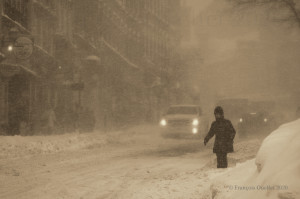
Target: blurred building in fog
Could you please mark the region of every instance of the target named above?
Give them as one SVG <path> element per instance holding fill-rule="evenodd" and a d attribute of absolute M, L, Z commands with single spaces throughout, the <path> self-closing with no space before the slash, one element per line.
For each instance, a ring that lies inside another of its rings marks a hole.
<path fill-rule="evenodd" d="M 180 64 L 180 33 L 178 29 L 180 21 L 180 0 L 155 1 L 139 0 L 90 0 L 86 1 L 78 0 L 64 0 L 56 1 L 34 0 L 15 1 L 5 0 L 0 2 L 0 8 L 2 12 L 0 23 L 1 37 L 1 52 L 6 56 L 6 60 L 1 60 L 0 71 L 0 121 L 2 128 L 13 134 L 19 134 L 23 127 L 29 132 L 43 131 L 44 120 L 42 115 L 50 108 L 54 109 L 58 117 L 59 125 L 70 130 L 77 125 L 79 118 L 78 113 L 83 110 L 87 110 L 95 117 L 98 127 L 110 128 L 109 127 L 144 121 L 156 121 L 164 107 L 175 102 L 178 94 L 178 84 L 177 80 Z M 14 43 L 21 35 L 34 41 L 32 56 L 22 59 L 18 58 L 15 54 Z"/>
<path fill-rule="evenodd" d="M 180 35 L 180 48 L 181 62 L 184 67 L 179 67 L 178 70 L 179 71 L 177 79 L 179 84 L 178 95 L 179 101 L 182 101 L 186 103 L 201 104 L 202 98 L 206 93 L 200 92 L 201 88 L 205 87 L 205 83 L 199 83 L 199 79 L 201 79 L 204 74 L 201 69 L 203 62 L 202 52 L 200 51 L 198 37 L 195 31 L 195 8 L 191 2 L 186 0 L 181 0 L 180 15 L 181 19 L 179 23 L 179 27 L 178 31 Z"/>
<path fill-rule="evenodd" d="M 55 8 L 52 1 L 31 1 L 27 0 L 21 1 L 6 1 L 1 1 L 2 16 L 1 14 L 1 50 L 7 58 L 1 62 L 0 75 L 0 104 L 1 108 L 0 115 L 0 120 L 2 128 L 7 130 L 13 134 L 18 134 L 22 131 L 29 131 L 40 124 L 41 115 L 47 105 L 54 105 L 55 97 L 55 80 L 53 75 L 56 70 L 56 61 L 54 57 L 54 44 L 53 42 L 56 24 Z M 26 41 L 34 41 L 34 45 L 27 45 L 28 48 L 25 54 L 16 54 L 23 51 L 18 49 L 23 47 L 18 40 L 21 38 Z M 26 56 L 27 53 L 32 56 Z"/>
<path fill-rule="evenodd" d="M 174 68 L 178 67 L 178 49 L 179 36 L 176 28 L 179 18 L 176 11 L 180 9 L 180 1 L 136 1 L 132 0 L 122 1 L 119 0 L 89 1 L 89 5 L 84 2 L 78 0 L 74 1 L 75 18 L 74 19 L 75 35 L 75 43 L 81 53 L 81 74 L 82 79 L 85 83 L 85 88 L 82 93 L 82 104 L 86 104 L 95 110 L 99 126 L 115 126 L 144 121 L 155 121 L 159 115 L 163 107 L 169 104 L 173 94 L 174 84 L 171 79 L 174 79 Z"/>

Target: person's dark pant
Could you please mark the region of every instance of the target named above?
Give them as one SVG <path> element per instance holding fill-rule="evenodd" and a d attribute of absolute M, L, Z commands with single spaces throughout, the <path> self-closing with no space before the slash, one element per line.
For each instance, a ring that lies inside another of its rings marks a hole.
<path fill-rule="evenodd" d="M 227 168 L 228 164 L 227 159 L 227 153 L 216 153 L 217 159 L 217 168 Z"/>

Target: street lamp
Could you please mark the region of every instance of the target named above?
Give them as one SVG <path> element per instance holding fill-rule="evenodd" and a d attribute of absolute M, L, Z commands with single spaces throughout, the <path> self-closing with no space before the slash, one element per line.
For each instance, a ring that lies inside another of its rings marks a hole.
<path fill-rule="evenodd" d="M 13 45 L 9 45 L 7 49 L 10 53 L 11 52 L 13 51 Z"/>
<path fill-rule="evenodd" d="M 7 33 L 1 37 L 1 42 L 0 46 L 3 51 L 4 52 L 0 52 L 0 61 L 3 61 L 4 58 L 12 58 L 12 52 L 17 60 L 28 60 L 28 58 L 32 55 L 34 46 L 34 40 L 32 35 L 26 34 L 21 33 L 18 29 L 14 28 L 11 28 L 8 33 Z"/>

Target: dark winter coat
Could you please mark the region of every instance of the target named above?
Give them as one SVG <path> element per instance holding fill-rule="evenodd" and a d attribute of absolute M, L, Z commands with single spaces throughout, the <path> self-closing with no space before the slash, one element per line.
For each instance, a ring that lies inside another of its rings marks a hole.
<path fill-rule="evenodd" d="M 209 131 L 206 137 L 205 138 L 205 142 L 208 142 L 215 134 L 215 140 L 213 150 L 214 153 L 229 153 L 233 152 L 233 140 L 235 136 L 236 132 L 231 122 L 230 121 L 223 118 L 220 118 L 213 122 Z"/>

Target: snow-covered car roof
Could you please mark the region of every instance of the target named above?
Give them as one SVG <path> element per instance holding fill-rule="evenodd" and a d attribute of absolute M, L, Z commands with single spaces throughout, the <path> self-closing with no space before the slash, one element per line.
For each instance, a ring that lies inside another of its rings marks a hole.
<path fill-rule="evenodd" d="M 169 107 L 201 107 L 199 105 L 187 104 L 183 104 L 181 105 L 173 105 Z"/>

